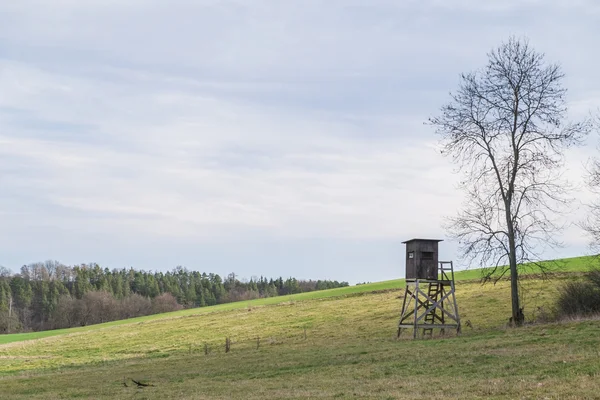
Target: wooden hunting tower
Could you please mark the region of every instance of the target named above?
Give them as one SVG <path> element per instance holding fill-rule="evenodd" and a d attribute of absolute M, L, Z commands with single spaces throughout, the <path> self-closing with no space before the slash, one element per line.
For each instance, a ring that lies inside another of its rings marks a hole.
<path fill-rule="evenodd" d="M 406 288 L 398 330 L 398 338 L 403 330 L 413 328 L 413 338 L 416 338 L 418 329 L 423 329 L 423 337 L 427 334 L 432 335 L 433 328 L 439 328 L 443 334 L 447 328 L 455 329 L 460 334 L 460 320 L 455 295 L 453 265 L 452 261 L 438 261 L 438 244 L 443 240 L 431 239 L 412 239 L 402 243 L 406 245 Z"/>

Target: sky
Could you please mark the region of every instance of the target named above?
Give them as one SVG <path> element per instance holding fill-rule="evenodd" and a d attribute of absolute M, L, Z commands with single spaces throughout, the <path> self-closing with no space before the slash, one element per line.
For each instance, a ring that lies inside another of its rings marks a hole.
<path fill-rule="evenodd" d="M 454 165 L 439 153 L 438 138 L 426 118 L 436 115 L 458 84 L 459 74 L 483 67 L 488 52 L 510 36 L 527 37 L 533 47 L 564 68 L 570 116 L 575 119 L 600 106 L 600 52 L 600 3 L 593 1 L 538 1 L 246 0 L 53 0 L 0 1 L 0 264 L 16 272 L 22 264 L 51 259 L 70 265 L 93 262 L 111 268 L 131 267 L 162 272 L 180 265 L 190 269 L 246 277 L 258 276 L 345 280 L 353 283 L 403 277 L 404 241 L 417 236 L 444 239 L 440 246 L 441 258 L 454 260 L 462 268 L 456 246 L 443 229 L 444 220 L 458 211 L 462 200 Z M 584 164 L 596 152 L 597 136 L 567 154 L 566 177 L 581 186 Z M 588 238 L 574 225 L 560 237 L 566 245 L 547 257 L 584 255 Z M 590 194 L 580 187 L 569 223 L 577 221 Z"/>

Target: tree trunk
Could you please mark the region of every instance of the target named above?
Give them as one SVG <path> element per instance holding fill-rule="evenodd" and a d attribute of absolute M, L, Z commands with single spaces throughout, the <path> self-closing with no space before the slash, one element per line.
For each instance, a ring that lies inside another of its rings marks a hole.
<path fill-rule="evenodd" d="M 13 304 L 12 293 L 9 297 L 9 316 L 7 326 L 7 333 L 11 333 L 11 327 L 12 309 L 12 302 Z"/>
<path fill-rule="evenodd" d="M 509 262 L 511 283 L 512 316 L 510 319 L 511 326 L 520 326 L 523 324 L 524 318 L 520 305 L 518 286 L 518 275 L 516 255 L 515 233 L 510 213 L 507 211 L 507 227 L 509 243 Z M 507 210 L 511 210 L 508 206 Z"/>

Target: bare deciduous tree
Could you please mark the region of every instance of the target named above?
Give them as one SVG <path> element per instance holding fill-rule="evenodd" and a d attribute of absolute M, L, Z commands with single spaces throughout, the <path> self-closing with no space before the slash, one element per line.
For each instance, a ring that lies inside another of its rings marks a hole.
<path fill-rule="evenodd" d="M 5 267 L 0 265 L 0 278 L 6 278 L 10 277 L 12 273 L 11 272 L 8 268 Z"/>
<path fill-rule="evenodd" d="M 594 252 L 600 252 L 600 199 L 596 199 L 594 202 L 588 205 L 589 214 L 586 220 L 581 224 L 582 228 L 586 230 L 590 238 L 590 246 Z M 596 157 L 592 161 L 589 169 L 588 182 L 588 188 L 595 194 L 600 194 L 600 159 Z M 600 115 L 597 115 L 595 119 L 596 127 L 600 132 Z"/>
<path fill-rule="evenodd" d="M 489 267 L 483 279 L 498 279 L 509 272 L 511 280 L 512 314 L 511 323 L 521 325 L 524 319 L 519 296 L 519 265 L 539 260 L 539 245 L 558 245 L 556 238 L 560 227 L 554 217 L 566 203 L 568 191 L 561 177 L 564 149 L 576 144 L 591 130 L 591 122 L 566 123 L 566 90 L 562 86 L 563 73 L 557 64 L 547 63 L 543 54 L 536 52 L 526 40 L 511 38 L 488 54 L 488 64 L 480 71 L 461 75 L 458 91 L 450 95 L 452 100 L 441 109 L 441 115 L 428 120 L 442 137 L 443 153 L 450 155 L 465 176 L 460 185 L 466 192 L 465 208 L 450 220 L 449 229 L 451 235 L 458 240 L 462 254 L 470 263 L 477 262 Z M 544 268 L 543 264 L 537 263 L 537 267 Z"/>
<path fill-rule="evenodd" d="M 170 293 L 166 292 L 152 299 L 152 313 L 156 314 L 169 312 L 179 310 L 184 307 L 177 303 L 177 299 Z"/>

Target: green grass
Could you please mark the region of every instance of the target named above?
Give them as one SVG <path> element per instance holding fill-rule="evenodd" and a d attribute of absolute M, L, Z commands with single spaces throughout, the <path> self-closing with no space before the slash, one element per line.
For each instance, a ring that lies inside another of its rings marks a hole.
<path fill-rule="evenodd" d="M 395 340 L 395 334 L 403 282 L 399 280 L 248 302 L 234 303 L 54 332 L 54 336 L 37 338 L 25 335 L 5 335 L 12 340 L 0 346 L 0 395 L 1 399 L 120 398 L 200 399 L 205 398 L 415 398 L 594 398 L 600 373 L 600 353 L 599 320 L 584 321 L 561 324 L 536 325 L 517 330 L 505 328 L 510 309 L 508 280 L 483 286 L 476 281 L 479 271 L 457 272 L 457 294 L 462 321 L 471 321 L 460 337 L 449 336 L 443 340 Z M 575 275 L 556 275 L 550 282 L 532 278 L 522 280 L 526 316 L 531 317 L 551 304 L 559 284 Z M 138 389 L 122 386 L 124 378 L 147 380 L 156 386 Z M 578 258 L 566 262 L 565 270 L 575 272 L 587 269 L 586 259 Z M 226 336 L 233 340 L 232 351 L 225 355 L 224 346 Z M 210 348 L 210 355 L 204 355 L 205 344 Z"/>

